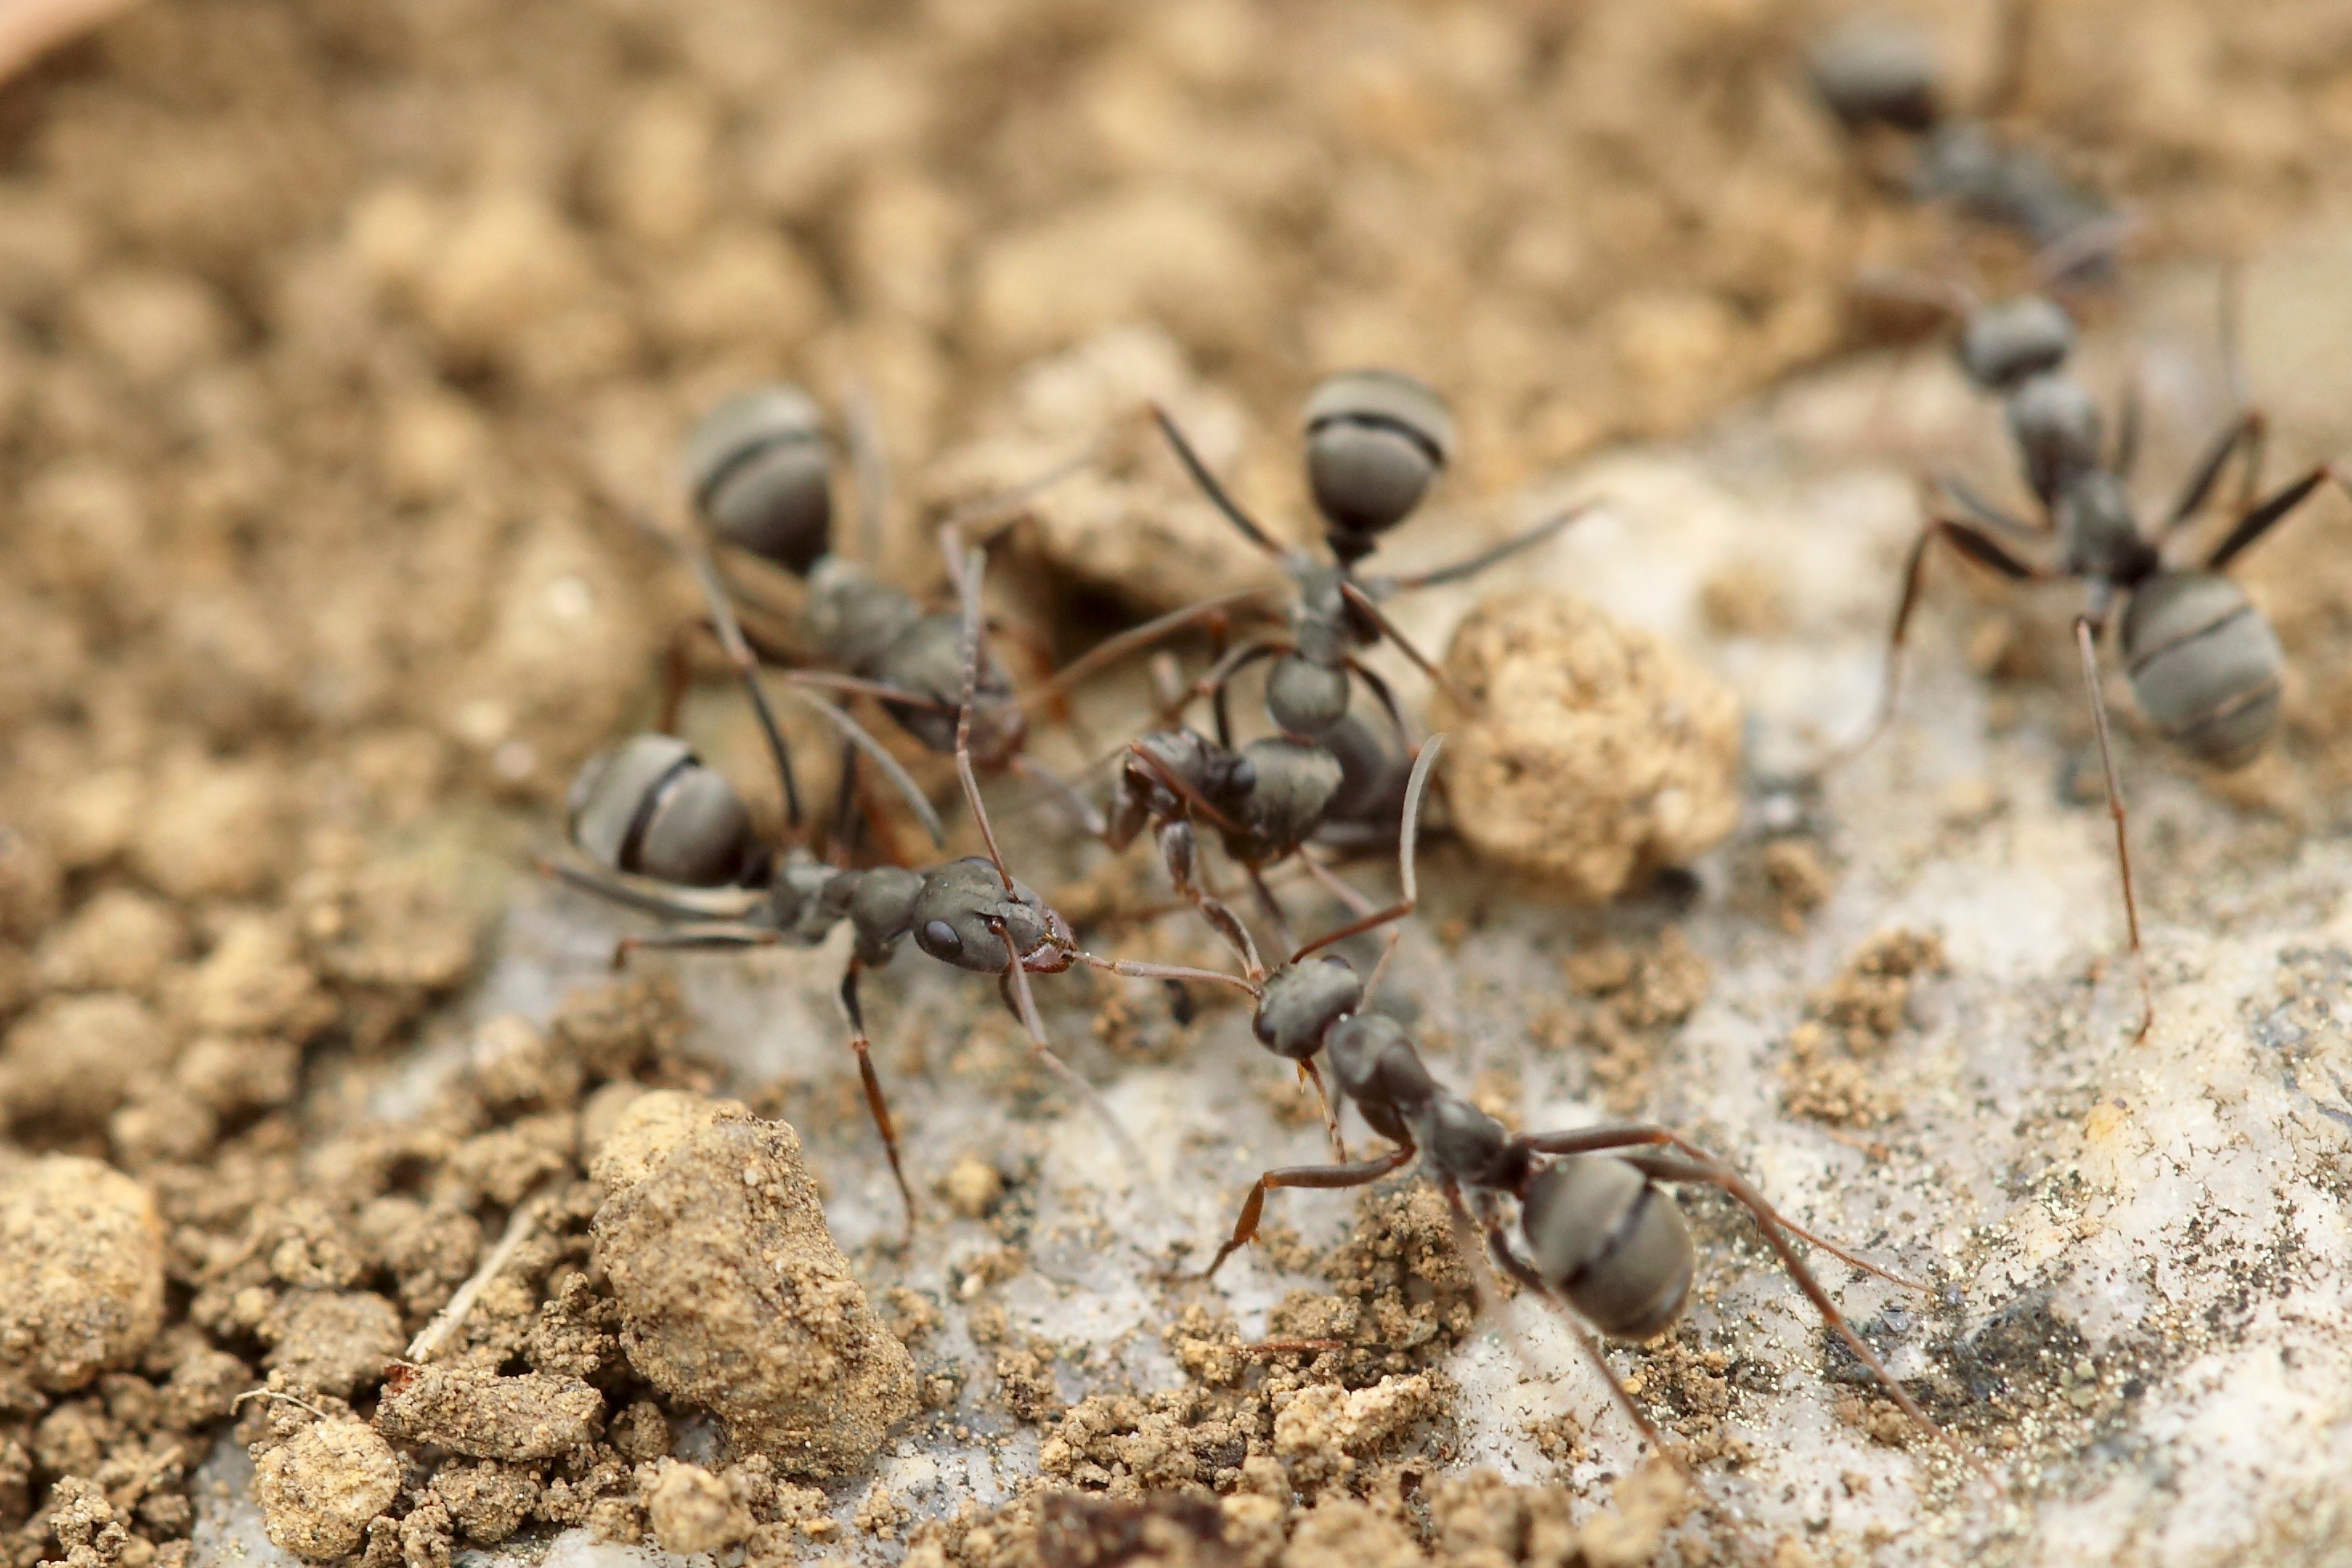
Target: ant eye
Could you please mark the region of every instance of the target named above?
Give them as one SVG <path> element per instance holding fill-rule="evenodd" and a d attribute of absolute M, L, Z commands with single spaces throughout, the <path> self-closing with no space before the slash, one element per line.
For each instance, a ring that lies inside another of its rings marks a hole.
<path fill-rule="evenodd" d="M 928 946 L 951 953 L 961 952 L 962 947 L 961 938 L 953 926 L 944 920 L 932 920 L 926 924 L 923 933 Z"/>
<path fill-rule="evenodd" d="M 1234 759 L 1228 775 L 1233 790 L 1237 794 L 1246 794 L 1253 790 L 1257 781 L 1257 771 L 1254 761 L 1245 756 Z"/>

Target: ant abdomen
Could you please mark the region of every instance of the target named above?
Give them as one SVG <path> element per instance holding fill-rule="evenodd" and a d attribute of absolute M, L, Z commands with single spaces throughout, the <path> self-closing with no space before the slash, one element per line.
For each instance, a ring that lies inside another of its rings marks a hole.
<path fill-rule="evenodd" d="M 1311 494 L 1334 534 L 1334 551 L 1369 552 L 1371 539 L 1400 523 L 1417 506 L 1438 472 L 1450 461 L 1454 439 L 1453 420 L 1439 395 L 1417 379 L 1390 370 L 1358 370 L 1328 376 L 1311 393 L 1305 412 L 1307 460 Z"/>
<path fill-rule="evenodd" d="M 1977 309 L 1967 317 L 1958 349 L 1965 371 L 1979 386 L 2002 393 L 2038 374 L 2057 369 L 2072 351 L 2075 338 L 2074 324 L 2063 309 L 2044 296 L 2030 294 Z"/>
<path fill-rule="evenodd" d="M 590 759 L 574 780 L 569 798 L 571 837 L 582 852 L 601 867 L 687 887 L 717 887 L 737 881 L 751 860 L 754 847 L 751 820 L 740 796 L 724 776 L 704 765 L 685 742 L 662 734 L 639 734 Z"/>
<path fill-rule="evenodd" d="M 1622 1158 L 1583 1154 L 1556 1162 L 1532 1177 L 1522 1201 L 1522 1227 L 1538 1273 L 1590 1321 L 1612 1337 L 1635 1341 L 1654 1337 L 1679 1316 L 1693 1279 L 1696 1255 L 1687 1226 L 1671 1195 L 1655 1186 L 1646 1174 Z"/>
<path fill-rule="evenodd" d="M 1940 117 L 1938 73 L 1932 48 L 1926 36 L 1909 25 L 1878 16 L 1864 16 L 1849 18 L 1822 36 L 1812 48 L 1808 69 L 1814 89 L 1833 114 L 1849 131 L 1877 124 L 1913 133 L 1929 130 Z"/>
<path fill-rule="evenodd" d="M 2126 607 L 2119 633 L 2126 665 L 2140 710 L 2166 737 L 2208 765 L 2225 770 L 2245 765 L 2260 753 L 2276 727 L 2281 708 L 2284 652 L 2274 631 L 2233 581 L 2214 572 L 2162 572 L 2136 586 Z"/>
<path fill-rule="evenodd" d="M 712 532 L 726 542 L 802 576 L 831 549 L 832 508 L 830 476 L 822 411 L 807 394 L 788 384 L 771 384 L 740 392 L 714 406 L 694 427 L 686 443 L 684 466 L 697 511 Z"/>

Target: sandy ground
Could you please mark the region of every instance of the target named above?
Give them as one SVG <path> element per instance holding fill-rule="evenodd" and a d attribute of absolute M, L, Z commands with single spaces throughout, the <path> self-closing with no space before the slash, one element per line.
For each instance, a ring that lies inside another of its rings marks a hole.
<path fill-rule="evenodd" d="M 1103 326 L 1147 319 L 1238 409 L 1236 468 L 1253 495 L 1288 495 L 1290 406 L 1317 370 L 1365 356 L 1405 363 L 1446 386 L 1471 451 L 1439 508 L 1394 542 L 1401 566 L 1574 496 L 1607 503 L 1517 575 L 1558 584 L 1689 651 L 1740 692 L 1750 714 L 1747 820 L 1694 878 L 1600 910 L 1565 910 L 1433 849 L 1395 982 L 1441 1074 L 1529 1128 L 1654 1115 L 1732 1155 L 1804 1221 L 1932 1280 L 1926 1302 L 1832 1269 L 1832 1289 L 1970 1450 L 2006 1476 L 2004 1500 L 1886 1428 L 1727 1205 L 1692 1204 L 1706 1254 L 1691 1318 L 1663 1345 L 1614 1352 L 1694 1447 L 1708 1503 L 1665 1546 L 1686 1559 L 2180 1563 L 2324 1561 L 2347 1530 L 2340 1487 L 2348 1387 L 2341 1274 L 2350 1086 L 2338 832 L 2349 693 L 2338 497 L 2247 562 L 2294 667 L 2279 754 L 2229 782 L 2210 781 L 2123 731 L 2159 1020 L 2128 1045 L 2133 994 L 2062 595 L 2027 607 L 1939 571 L 1901 727 L 1816 791 L 1787 781 L 1853 729 L 1873 690 L 1921 464 L 2003 473 L 1998 423 L 1933 353 L 1800 371 L 1847 345 L 1843 281 L 1874 260 L 1941 260 L 1937 226 L 1862 190 L 1790 80 L 1810 13 L 1775 5 L 1599 10 L 1571 28 L 1507 7 L 1171 6 L 1150 22 L 1071 2 L 905 14 L 704 6 L 155 6 L 52 61 L 6 97 L 0 351 L 9 570 L 0 591 L 8 883 L 0 1014 L 115 994 L 152 1005 L 165 1065 L 99 1076 L 141 1121 L 55 1121 L 14 1099 L 20 1142 L 109 1157 L 173 1193 L 174 1313 L 244 1212 L 211 1214 L 190 1195 L 217 1172 L 423 1113 L 501 1013 L 546 1018 L 627 923 L 520 875 L 573 762 L 651 707 L 654 649 L 679 604 L 625 510 L 657 503 L 687 413 L 743 377 L 871 384 L 908 475 L 987 426 L 1013 374 Z M 940 1305 L 925 1366 L 955 1386 L 869 1473 L 830 1483 L 827 1551 L 886 1560 L 914 1524 L 1013 1499 L 1055 1434 L 1007 1394 L 1048 1405 L 1185 1380 L 1162 1331 L 1188 1305 L 1255 1337 L 1349 1233 L 1346 1200 L 1286 1194 L 1278 1212 L 1306 1242 L 1237 1258 L 1213 1290 L 1158 1274 L 1214 1242 L 1252 1173 L 1319 1144 L 1231 1010 L 1091 1027 L 1103 994 L 1046 1001 L 1055 1033 L 1147 1152 L 1137 1168 L 1028 1066 L 982 992 L 905 959 L 872 986 L 878 1051 L 931 1215 L 911 1253 L 892 1247 L 894 1197 L 839 1045 L 838 951 L 666 964 L 696 1019 L 691 1051 L 800 1128 L 840 1242 L 873 1292 L 906 1286 Z M 2341 18 L 2326 7 L 2071 6 L 2048 16 L 2025 122 L 2147 216 L 2128 289 L 2091 354 L 2097 385 L 2137 363 L 2147 387 L 2152 484 L 2176 476 L 2221 413 L 2210 268 L 2167 258 L 2249 257 L 2248 360 L 2277 421 L 2277 471 L 2351 445 Z M 416 939 L 365 971 L 312 959 L 340 1007 L 297 1097 L 223 1107 L 218 1139 L 191 1152 L 154 1131 L 216 1036 L 182 1000 L 188 980 L 250 931 L 352 897 L 373 868 L 423 886 Z M 1591 1513 L 1637 1455 L 1601 1387 L 1532 1303 L 1513 1302 L 1434 1361 L 1458 1391 L 1384 1461 L 1440 1477 L 1489 1465 Z M 239 1445 L 251 1412 L 196 1487 L 204 1563 L 275 1552 L 255 1534 Z M 1945 954 L 1851 1027 L 1855 958 L 1889 932 L 1934 935 Z M 1032 814 L 1011 847 L 1042 886 L 1085 869 Z M 1010 1194 L 990 1219 L 957 1217 L 940 1188 L 969 1160 Z M 1402 613 L 1440 647 L 1475 591 L 1429 594 Z M 1980 75 L 1989 19 L 1939 13 L 1964 79 Z M 698 712 L 729 764 L 749 758 L 712 687 Z M 1118 734 L 1134 692 L 1103 689 L 1085 709 Z"/>

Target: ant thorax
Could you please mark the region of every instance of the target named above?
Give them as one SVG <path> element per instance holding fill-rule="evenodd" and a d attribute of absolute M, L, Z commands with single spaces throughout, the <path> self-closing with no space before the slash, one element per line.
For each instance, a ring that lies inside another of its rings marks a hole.
<path fill-rule="evenodd" d="M 2101 468 L 2076 476 L 2061 490 L 2055 510 L 2071 573 L 2127 588 L 2152 575 L 2161 564 L 2156 550 L 2140 532 L 2121 479 Z"/>

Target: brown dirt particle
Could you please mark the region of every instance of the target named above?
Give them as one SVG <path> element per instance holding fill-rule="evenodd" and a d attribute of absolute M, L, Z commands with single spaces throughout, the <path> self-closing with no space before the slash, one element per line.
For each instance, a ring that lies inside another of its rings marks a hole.
<path fill-rule="evenodd" d="M 733 1500 L 726 1485 L 716 1476 L 698 1466 L 664 1458 L 646 1494 L 646 1509 L 656 1539 L 665 1552 L 682 1554 L 722 1552 L 743 1542 L 754 1527 L 751 1514 Z"/>
<path fill-rule="evenodd" d="M 603 1429 L 604 1398 L 594 1388 L 574 1380 L 537 1373 L 501 1377 L 475 1371 L 401 1363 L 389 1373 L 374 1421 L 386 1436 L 404 1442 L 443 1447 L 471 1458 L 516 1460 L 553 1458 L 589 1446 Z"/>
<path fill-rule="evenodd" d="M 940 1192 L 955 1213 L 971 1220 L 985 1217 L 1002 1202 L 1005 1189 L 1003 1177 L 995 1168 L 974 1155 L 967 1154 L 959 1159 L 940 1184 Z"/>
<path fill-rule="evenodd" d="M 256 1487 L 269 1540 L 279 1548 L 315 1560 L 331 1560 L 356 1552 L 371 1521 L 391 1506 L 400 1489 L 400 1467 L 388 1443 L 364 1422 L 345 1418 L 320 1422 L 302 1430 L 288 1442 L 265 1453 L 257 1459 Z"/>
<path fill-rule="evenodd" d="M 535 1468 L 484 1460 L 472 1465 L 446 1465 L 431 1479 L 432 1494 L 445 1506 L 457 1531 L 478 1545 L 494 1545 L 507 1539 L 523 1523 L 541 1500 L 541 1479 Z"/>
<path fill-rule="evenodd" d="M 163 1309 L 164 1252 L 162 1223 L 152 1197 L 142 1186 L 100 1162 L 54 1154 L 0 1171 L 0 1376 L 24 1376 L 44 1390 L 80 1387 L 103 1368 L 130 1364 L 160 1329 Z"/>
<path fill-rule="evenodd" d="M 793 1129 L 715 1107 L 703 1123 L 676 1106 L 666 1113 L 677 1136 L 666 1150 L 622 1167 L 606 1163 L 632 1124 L 627 1120 L 600 1156 L 599 1168 L 614 1178 L 593 1224 L 595 1256 L 622 1310 L 624 1350 L 635 1370 L 667 1394 L 718 1414 L 739 1450 L 769 1454 L 784 1473 L 822 1477 L 860 1465 L 917 1405 L 912 1364 L 905 1348 L 876 1314 L 830 1235 Z M 654 1112 L 632 1123 L 650 1130 Z"/>
<path fill-rule="evenodd" d="M 0 1108 L 15 1122 L 38 1121 L 49 1131 L 101 1128 L 139 1080 L 160 1072 L 169 1060 L 172 1041 L 168 1028 L 144 1003 L 121 992 L 51 998 L 16 1022 L 0 1046 Z"/>
<path fill-rule="evenodd" d="M 1900 1098 L 1875 1080 L 1865 1063 L 1880 1054 L 1906 1024 L 1910 1000 L 1919 977 L 1944 971 L 1946 961 L 1940 941 L 1932 934 L 1899 930 L 1875 935 L 1857 949 L 1837 978 L 1809 998 L 1808 1018 L 1792 1028 L 1782 1070 L 1787 1085 L 1783 1100 L 1791 1112 L 1845 1126 L 1868 1126 L 1886 1121 L 1900 1110 Z"/>
<path fill-rule="evenodd" d="M 262 1363 L 270 1371 L 282 1373 L 287 1384 L 343 1398 L 382 1381 L 387 1365 L 399 1356 L 404 1345 L 401 1315 L 394 1303 L 370 1291 L 294 1291 L 282 1298 L 261 1325 L 261 1337 L 271 1346 Z"/>
<path fill-rule="evenodd" d="M 1685 864 L 1728 833 L 1738 817 L 1738 702 L 1728 689 L 1650 634 L 1618 626 L 1591 606 L 1562 594 L 1531 590 L 1490 595 L 1457 628 L 1443 668 L 1459 703 L 1440 692 L 1432 725 L 1454 732 L 1441 763 L 1457 828 L 1480 854 L 1533 874 L 1567 896 L 1598 902 L 1658 868 Z"/>

